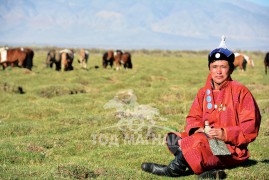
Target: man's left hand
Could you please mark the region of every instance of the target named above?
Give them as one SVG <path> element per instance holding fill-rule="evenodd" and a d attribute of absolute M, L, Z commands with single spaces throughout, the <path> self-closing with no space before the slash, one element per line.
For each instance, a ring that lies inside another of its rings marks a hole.
<path fill-rule="evenodd" d="M 225 141 L 225 131 L 221 128 L 211 128 L 208 133 L 208 135 L 212 137 L 213 138 L 217 138 L 217 139 Z"/>

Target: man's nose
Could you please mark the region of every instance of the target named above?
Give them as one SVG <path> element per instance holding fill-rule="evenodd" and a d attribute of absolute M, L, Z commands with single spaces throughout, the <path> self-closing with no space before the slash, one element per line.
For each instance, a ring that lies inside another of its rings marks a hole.
<path fill-rule="evenodd" d="M 221 72 L 221 68 L 219 68 L 221 67 L 217 68 L 217 73 L 220 74 Z"/>

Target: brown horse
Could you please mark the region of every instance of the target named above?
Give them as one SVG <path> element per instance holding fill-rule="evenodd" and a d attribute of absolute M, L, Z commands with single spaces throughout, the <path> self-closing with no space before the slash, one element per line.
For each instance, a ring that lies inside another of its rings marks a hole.
<path fill-rule="evenodd" d="M 237 53 L 235 53 L 235 57 L 234 61 L 233 65 L 234 63 L 235 68 L 239 67 L 239 70 L 242 72 L 246 70 L 247 61 L 246 60 L 244 57 L 244 55 Z"/>
<path fill-rule="evenodd" d="M 111 49 L 110 51 L 104 53 L 102 60 L 103 64 L 103 67 L 106 68 L 108 64 L 109 65 L 112 67 L 114 64 L 115 62 L 116 70 L 119 70 L 123 64 L 124 69 L 129 68 L 131 69 L 133 67 L 131 59 L 131 54 L 128 52 L 123 52 L 120 50 L 116 50 L 114 53 Z"/>
<path fill-rule="evenodd" d="M 34 52 L 32 49 L 28 48 L 14 48 L 10 49 L 7 49 L 3 51 L 3 50 L 1 51 L 0 62 L 4 70 L 9 64 L 12 67 L 16 66 L 26 68 L 30 70 L 32 69 L 33 63 Z M 5 54 L 5 56 L 1 55 L 4 54 Z"/>
<path fill-rule="evenodd" d="M 89 52 L 88 51 L 84 49 L 80 49 L 79 53 L 79 57 L 78 61 L 83 69 L 87 69 L 87 65 L 89 56 Z"/>
<path fill-rule="evenodd" d="M 61 51 L 60 50 L 61 56 L 61 71 L 69 71 L 73 70 L 73 66 L 72 65 L 74 57 L 74 52 L 73 50 L 65 49 Z"/>
<path fill-rule="evenodd" d="M 109 64 L 111 68 L 112 68 L 114 61 L 114 52 L 111 50 L 106 52 L 103 54 L 102 60 L 103 68 L 107 68 L 107 67 Z"/>
<path fill-rule="evenodd" d="M 265 73 L 266 75 L 267 73 L 267 68 L 269 65 L 269 52 L 267 53 L 266 54 L 266 55 L 264 59 Z"/>
<path fill-rule="evenodd" d="M 127 68 L 132 69 L 133 65 L 132 66 L 131 55 L 129 52 L 117 52 L 117 53 L 115 57 L 116 70 L 118 70 L 123 66 L 125 70 Z"/>

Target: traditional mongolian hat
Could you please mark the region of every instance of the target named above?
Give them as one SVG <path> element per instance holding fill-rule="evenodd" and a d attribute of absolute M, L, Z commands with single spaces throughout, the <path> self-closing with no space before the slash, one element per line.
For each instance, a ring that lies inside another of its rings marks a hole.
<path fill-rule="evenodd" d="M 222 36 L 221 43 L 220 41 L 219 47 L 210 52 L 210 55 L 209 53 L 208 58 L 209 64 L 214 61 L 219 60 L 226 60 L 230 63 L 233 64 L 234 60 L 235 57 L 233 52 L 228 49 L 225 43 L 225 36 Z"/>

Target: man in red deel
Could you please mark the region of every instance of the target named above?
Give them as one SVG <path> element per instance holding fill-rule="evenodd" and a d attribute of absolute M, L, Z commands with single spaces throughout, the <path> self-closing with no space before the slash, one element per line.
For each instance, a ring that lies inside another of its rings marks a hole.
<path fill-rule="evenodd" d="M 162 176 L 176 177 L 184 175 L 186 169 L 192 170 L 196 174 L 200 175 L 205 174 L 210 177 L 219 177 L 219 170 L 229 167 L 236 166 L 245 161 L 251 156 L 247 147 L 258 135 L 261 119 L 260 111 L 252 94 L 245 86 L 236 81 L 232 80 L 231 75 L 234 69 L 234 54 L 225 46 L 225 37 L 222 37 L 222 40 L 218 48 L 214 49 L 208 56 L 208 60 L 209 74 L 205 86 L 199 90 L 197 95 L 191 107 L 189 114 L 186 118 L 187 124 L 183 132 L 171 132 L 167 134 L 166 142 L 169 150 L 174 154 L 175 158 L 167 166 L 154 163 L 143 163 L 141 167 L 143 171 Z M 214 154 L 215 148 L 211 147 L 210 140 L 213 139 L 223 143 L 228 152 L 225 154 Z M 205 123 L 209 125 L 209 130 L 205 131 Z"/>

